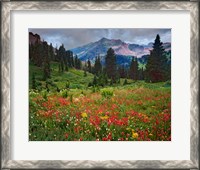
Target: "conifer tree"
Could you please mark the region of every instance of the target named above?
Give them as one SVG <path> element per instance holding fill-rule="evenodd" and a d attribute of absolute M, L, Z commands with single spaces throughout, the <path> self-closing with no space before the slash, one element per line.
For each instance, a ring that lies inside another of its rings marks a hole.
<path fill-rule="evenodd" d="M 59 67 L 61 72 L 64 72 L 64 66 L 65 62 L 64 64 L 64 59 L 66 56 L 66 54 L 65 49 L 63 44 L 62 44 L 59 49 L 58 56 L 59 54 Z"/>
<path fill-rule="evenodd" d="M 136 80 L 138 80 L 138 63 L 137 58 L 133 57 L 131 62 L 129 74 L 131 79 Z"/>
<path fill-rule="evenodd" d="M 66 58 L 68 65 L 68 67 L 72 67 L 70 68 L 74 67 L 73 58 L 73 52 L 69 50 L 67 50 L 66 53 Z"/>
<path fill-rule="evenodd" d="M 95 74 L 93 81 L 93 85 L 96 86 L 97 84 L 97 78 Z"/>
<path fill-rule="evenodd" d="M 47 42 L 43 42 L 43 56 L 44 60 L 43 64 L 44 78 L 43 76 L 44 80 L 45 80 L 49 78 L 50 78 L 50 61 L 49 52 L 49 48 Z"/>
<path fill-rule="evenodd" d="M 49 56 L 51 61 L 55 61 L 55 57 L 54 50 L 52 44 L 53 43 L 50 43 L 49 50 Z"/>
<path fill-rule="evenodd" d="M 106 73 L 108 77 L 109 78 L 110 78 L 112 83 L 115 83 L 116 81 L 117 69 L 116 58 L 114 50 L 111 48 L 109 48 L 106 55 L 105 60 L 105 67 Z"/>
<path fill-rule="evenodd" d="M 102 73 L 102 66 L 99 55 L 97 58 L 96 56 L 94 67 L 94 74 L 98 76 Z"/>
<path fill-rule="evenodd" d="M 92 69 L 90 60 L 88 58 L 87 65 L 87 69 L 89 73 L 92 73 Z"/>
<path fill-rule="evenodd" d="M 150 51 L 150 56 L 148 58 L 146 68 L 145 80 L 148 82 L 158 82 L 165 81 L 166 79 L 166 72 L 165 70 L 166 58 L 164 54 L 164 51 L 163 44 L 160 40 L 160 36 L 158 35 L 157 34 L 155 41 L 153 45 L 153 49 L 154 50 Z"/>

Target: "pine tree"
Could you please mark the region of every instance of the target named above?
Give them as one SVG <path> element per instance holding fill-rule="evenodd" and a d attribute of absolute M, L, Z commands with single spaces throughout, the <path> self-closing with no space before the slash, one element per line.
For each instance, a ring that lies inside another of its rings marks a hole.
<path fill-rule="evenodd" d="M 124 65 L 120 66 L 119 65 L 118 71 L 121 79 L 122 78 L 126 78 L 127 74 L 127 71 Z"/>
<path fill-rule="evenodd" d="M 134 80 L 138 80 L 138 63 L 137 58 L 134 58 L 133 56 L 131 63 L 129 73 L 130 78 Z"/>
<path fill-rule="evenodd" d="M 47 42 L 43 42 L 43 56 L 44 60 L 43 64 L 44 78 L 43 76 L 44 80 L 45 80 L 49 78 L 50 78 L 50 61 L 49 52 L 49 48 Z"/>
<path fill-rule="evenodd" d="M 114 50 L 111 48 L 109 48 L 106 55 L 105 60 L 105 67 L 106 73 L 108 77 L 109 78 L 110 78 L 112 83 L 115 83 L 116 81 L 117 69 L 116 58 Z"/>
<path fill-rule="evenodd" d="M 54 50 L 52 44 L 52 42 L 49 47 L 49 56 L 51 61 L 55 61 L 55 57 Z"/>
<path fill-rule="evenodd" d="M 96 56 L 94 67 L 94 74 L 98 76 L 102 73 L 102 66 L 99 55 L 97 58 Z"/>
<path fill-rule="evenodd" d="M 97 84 L 97 78 L 95 74 L 93 81 L 93 85 L 96 86 Z"/>
<path fill-rule="evenodd" d="M 78 59 L 77 54 L 74 59 L 74 66 L 77 70 L 78 66 Z"/>
<path fill-rule="evenodd" d="M 74 67 L 73 62 L 73 52 L 69 50 L 67 50 L 66 53 L 66 58 L 68 65 L 70 68 Z"/>
<path fill-rule="evenodd" d="M 59 62 L 59 51 L 56 46 L 55 53 L 55 61 Z"/>
<path fill-rule="evenodd" d="M 144 80 L 144 70 L 145 69 L 141 68 L 139 69 L 138 70 L 138 79 L 140 80 Z"/>
<path fill-rule="evenodd" d="M 150 56 L 148 58 L 146 68 L 145 80 L 148 82 L 158 82 L 165 81 L 166 79 L 166 69 L 165 71 L 166 58 L 164 54 L 164 51 L 163 44 L 160 40 L 160 37 L 161 36 L 157 35 L 155 41 L 153 45 L 153 49 L 154 50 L 150 51 Z"/>
<path fill-rule="evenodd" d="M 73 53 L 70 57 L 70 59 L 71 67 L 75 67 L 75 60 L 73 56 Z"/>
<path fill-rule="evenodd" d="M 87 69 L 89 73 L 92 73 L 92 69 L 90 60 L 88 58 L 87 65 Z"/>
<path fill-rule="evenodd" d="M 65 49 L 63 44 L 62 44 L 59 49 L 58 56 L 59 54 L 59 67 L 61 72 L 64 72 L 64 66 L 65 62 L 64 64 L 64 59 L 66 56 L 66 54 Z"/>
<path fill-rule="evenodd" d="M 82 67 L 82 63 L 80 59 L 78 59 L 77 62 L 77 69 L 81 69 Z"/>

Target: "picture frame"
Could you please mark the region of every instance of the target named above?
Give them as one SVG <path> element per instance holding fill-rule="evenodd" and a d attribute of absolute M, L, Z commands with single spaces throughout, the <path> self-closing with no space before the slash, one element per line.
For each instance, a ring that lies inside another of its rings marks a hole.
<path fill-rule="evenodd" d="M 31 2 L 3 1 L 2 4 L 2 28 L 1 32 L 2 38 L 1 44 L 2 48 L 1 67 L 1 92 L 2 96 L 1 121 L 1 129 L 2 156 L 1 160 L 3 169 L 17 169 L 30 168 L 39 169 L 48 168 L 65 169 L 88 168 L 115 168 L 144 169 L 148 168 L 159 169 L 199 169 L 199 155 L 198 151 L 199 145 L 199 95 L 199 22 L 198 24 L 199 16 L 199 1 L 177 1 L 173 2 L 157 1 L 150 2 L 146 1 L 108 1 L 104 2 L 90 1 L 44 2 L 39 2 L 35 1 Z M 11 86 L 12 88 L 11 71 L 11 53 L 12 49 L 11 42 L 12 37 L 10 33 L 11 27 L 11 15 L 12 11 L 34 11 L 37 10 L 55 10 L 59 11 L 64 10 L 118 10 L 161 10 L 184 11 L 186 10 L 190 12 L 190 90 L 191 95 L 190 110 L 190 160 L 23 160 L 11 160 L 11 137 L 10 133 L 12 124 L 11 123 L 12 116 L 11 101 L 12 93 Z"/>

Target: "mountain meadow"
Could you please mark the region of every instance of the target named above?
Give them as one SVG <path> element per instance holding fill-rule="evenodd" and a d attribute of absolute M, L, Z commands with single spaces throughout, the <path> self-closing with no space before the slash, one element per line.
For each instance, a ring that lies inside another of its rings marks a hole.
<path fill-rule="evenodd" d="M 70 49 L 66 49 L 63 43 L 58 47 L 54 47 L 52 43 L 41 40 L 40 35 L 29 32 L 29 140 L 32 141 L 171 141 L 171 42 L 163 43 L 159 34 L 155 36 L 154 41 L 146 45 L 142 45 L 125 42 L 119 39 L 108 39 L 103 37 L 97 41 L 75 48 Z"/>

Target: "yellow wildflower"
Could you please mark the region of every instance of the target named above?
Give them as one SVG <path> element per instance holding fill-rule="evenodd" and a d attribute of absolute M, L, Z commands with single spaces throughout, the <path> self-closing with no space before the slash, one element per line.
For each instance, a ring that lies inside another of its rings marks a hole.
<path fill-rule="evenodd" d="M 82 113 L 81 115 L 83 118 L 87 117 L 87 113 L 83 112 L 85 113 Z"/>
<path fill-rule="evenodd" d="M 109 118 L 107 115 L 99 117 L 103 120 L 105 120 Z"/>
<path fill-rule="evenodd" d="M 132 132 L 132 137 L 134 138 L 138 138 L 138 133 L 136 133 Z"/>

